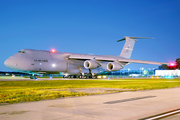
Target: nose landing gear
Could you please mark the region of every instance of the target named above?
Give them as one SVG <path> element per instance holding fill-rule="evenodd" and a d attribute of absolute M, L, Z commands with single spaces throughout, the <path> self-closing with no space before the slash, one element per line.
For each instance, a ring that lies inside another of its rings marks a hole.
<path fill-rule="evenodd" d="M 31 74 L 30 77 L 30 79 L 38 79 L 38 75 Z"/>

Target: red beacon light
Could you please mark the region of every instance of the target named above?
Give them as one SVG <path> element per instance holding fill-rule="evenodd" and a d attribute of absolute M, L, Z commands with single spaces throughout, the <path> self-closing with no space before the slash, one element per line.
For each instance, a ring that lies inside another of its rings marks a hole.
<path fill-rule="evenodd" d="M 54 49 L 52 49 L 51 52 L 54 53 L 57 51 Z"/>
<path fill-rule="evenodd" d="M 170 66 L 175 66 L 175 63 L 170 63 Z"/>

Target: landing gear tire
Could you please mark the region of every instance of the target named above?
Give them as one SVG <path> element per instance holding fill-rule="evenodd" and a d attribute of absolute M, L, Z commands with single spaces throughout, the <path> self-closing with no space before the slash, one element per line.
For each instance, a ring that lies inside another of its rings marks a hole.
<path fill-rule="evenodd" d="M 83 77 L 81 72 L 78 76 L 79 79 L 82 79 Z"/>
<path fill-rule="evenodd" d="M 30 76 L 30 79 L 33 79 L 33 76 Z"/>
<path fill-rule="evenodd" d="M 94 79 L 97 79 L 97 76 L 93 76 Z"/>
<path fill-rule="evenodd" d="M 82 79 L 82 76 L 78 76 L 79 79 Z"/>
<path fill-rule="evenodd" d="M 69 78 L 69 76 L 65 75 L 63 75 L 63 78 Z"/>
<path fill-rule="evenodd" d="M 92 73 L 89 73 L 88 76 L 89 78 L 93 78 Z"/>

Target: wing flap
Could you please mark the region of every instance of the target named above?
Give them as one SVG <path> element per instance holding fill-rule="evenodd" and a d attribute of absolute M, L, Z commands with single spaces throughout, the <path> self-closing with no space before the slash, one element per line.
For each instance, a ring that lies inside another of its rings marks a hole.
<path fill-rule="evenodd" d="M 124 62 L 124 61 L 132 63 L 136 63 L 147 64 L 162 65 L 163 64 L 170 64 L 168 63 L 160 62 L 148 61 L 142 60 L 128 59 L 118 59 L 119 62 Z"/>

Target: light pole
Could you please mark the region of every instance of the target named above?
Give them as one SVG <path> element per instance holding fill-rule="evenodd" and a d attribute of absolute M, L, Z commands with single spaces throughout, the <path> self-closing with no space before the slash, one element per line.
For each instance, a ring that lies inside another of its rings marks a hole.
<path fill-rule="evenodd" d="M 128 77 L 129 75 L 130 67 L 129 69 L 128 67 Z"/>
<path fill-rule="evenodd" d="M 142 76 L 144 68 L 143 67 L 141 68 L 140 66 L 140 72 L 141 76 Z"/>

